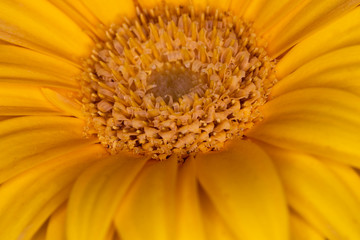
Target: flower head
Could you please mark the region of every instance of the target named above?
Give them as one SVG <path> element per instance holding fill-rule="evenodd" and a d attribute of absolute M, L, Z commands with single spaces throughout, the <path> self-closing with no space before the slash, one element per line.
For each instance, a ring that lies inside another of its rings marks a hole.
<path fill-rule="evenodd" d="M 41 0 L 37 1 L 3 0 L 0 5 L 0 239 L 12 240 L 25 239 L 99 240 L 106 239 L 240 239 L 248 240 L 327 239 L 360 239 L 360 57 L 360 14 L 359 1 L 263 1 L 227 0 L 222 2 L 193 0 L 171 1 L 87 0 Z"/>

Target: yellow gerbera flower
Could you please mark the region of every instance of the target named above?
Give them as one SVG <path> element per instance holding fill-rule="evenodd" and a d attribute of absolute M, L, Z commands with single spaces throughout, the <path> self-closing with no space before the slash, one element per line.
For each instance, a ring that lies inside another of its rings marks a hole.
<path fill-rule="evenodd" d="M 321 240 L 360 240 L 360 6 L 360 1 L 344 0 L 319 1 L 315 0 L 226 0 L 220 1 L 206 0 L 106 0 L 0 0 L 0 239 L 9 240 L 47 239 L 51 240 L 162 239 Z"/>

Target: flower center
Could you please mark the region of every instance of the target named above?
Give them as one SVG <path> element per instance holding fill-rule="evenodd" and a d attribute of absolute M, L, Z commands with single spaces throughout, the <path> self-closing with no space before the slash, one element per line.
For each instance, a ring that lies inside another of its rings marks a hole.
<path fill-rule="evenodd" d="M 228 139 L 241 138 L 244 132 L 262 119 L 257 107 L 264 104 L 271 88 L 276 81 L 274 73 L 274 62 L 270 59 L 250 25 L 228 12 L 221 12 L 208 8 L 203 12 L 196 12 L 193 7 L 180 6 L 176 8 L 161 7 L 153 9 L 138 9 L 137 17 L 131 20 L 125 19 L 121 25 L 112 25 L 106 32 L 106 39 L 98 41 L 91 56 L 84 63 L 84 71 L 82 78 L 83 105 L 88 121 L 87 132 L 96 134 L 101 142 L 112 152 L 129 151 L 142 155 L 150 155 L 154 158 L 162 160 L 175 153 L 182 158 L 192 153 L 220 150 Z"/>
<path fill-rule="evenodd" d="M 201 75 L 179 66 L 173 66 L 169 69 L 160 71 L 154 71 L 150 74 L 149 78 L 149 82 L 155 86 L 148 91 L 154 94 L 155 97 L 161 97 L 168 102 L 178 101 L 180 97 L 184 96 L 188 93 L 195 91 L 195 88 L 200 88 L 201 80 Z M 202 88 L 206 89 L 205 87 Z"/>

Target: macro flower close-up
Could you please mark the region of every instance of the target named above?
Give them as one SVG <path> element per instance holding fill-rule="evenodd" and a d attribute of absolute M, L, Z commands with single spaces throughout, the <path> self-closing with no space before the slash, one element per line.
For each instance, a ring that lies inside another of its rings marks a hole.
<path fill-rule="evenodd" d="M 282 240 L 360 240 L 360 0 L 354 0 L 96 0 L 0 0 L 0 240 Z"/>

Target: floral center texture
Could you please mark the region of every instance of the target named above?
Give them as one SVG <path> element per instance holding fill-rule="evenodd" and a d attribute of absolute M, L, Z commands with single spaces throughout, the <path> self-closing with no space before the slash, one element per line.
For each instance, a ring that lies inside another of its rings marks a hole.
<path fill-rule="evenodd" d="M 113 153 L 128 151 L 142 155 L 148 155 L 156 159 L 163 160 L 174 154 L 183 158 L 193 153 L 220 150 L 227 140 L 242 137 L 245 131 L 262 119 L 258 107 L 265 103 L 271 88 L 276 81 L 274 71 L 274 62 L 268 57 L 261 40 L 256 35 L 250 24 L 229 13 L 208 8 L 203 11 L 195 11 L 192 6 L 171 8 L 161 6 L 153 9 L 137 9 L 137 17 L 133 19 L 124 19 L 120 25 L 113 24 L 106 32 L 106 39 L 98 41 L 89 58 L 84 61 L 84 71 L 81 80 L 84 110 L 88 121 L 87 130 L 89 134 L 96 134 L 101 142 Z"/>

